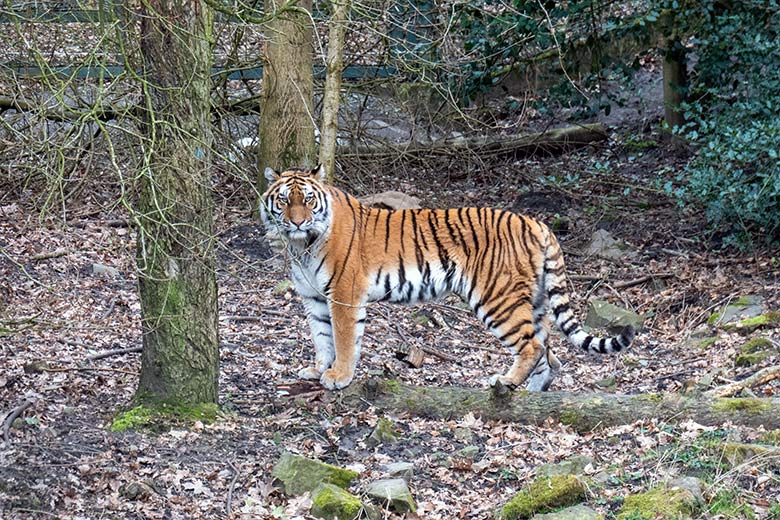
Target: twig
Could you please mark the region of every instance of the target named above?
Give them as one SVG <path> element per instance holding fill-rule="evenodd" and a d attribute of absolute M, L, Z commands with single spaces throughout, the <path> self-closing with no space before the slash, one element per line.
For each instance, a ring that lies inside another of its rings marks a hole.
<path fill-rule="evenodd" d="M 105 351 L 95 354 L 87 356 L 87 361 L 94 361 L 109 357 L 116 355 L 120 355 L 128 353 L 138 353 L 142 352 L 143 348 L 142 346 L 123 348 Z"/>
<path fill-rule="evenodd" d="M 26 400 L 9 413 L 4 422 L 3 429 L 3 438 L 7 446 L 11 444 L 10 439 L 9 431 L 11 426 L 15 419 L 19 417 L 27 408 L 31 407 L 34 403 L 30 400 Z"/>
<path fill-rule="evenodd" d="M 780 378 L 780 366 L 774 366 L 762 369 L 750 376 L 740 381 L 720 386 L 705 393 L 706 395 L 714 397 L 729 397 L 734 395 L 745 389 L 761 385 L 766 383 L 774 379 Z"/>
<path fill-rule="evenodd" d="M 116 297 L 115 297 L 113 298 L 112 298 L 109 304 L 108 308 L 103 314 L 100 318 L 105 319 L 113 312 L 116 302 Z"/>
<path fill-rule="evenodd" d="M 70 251 L 66 248 L 59 248 L 55 250 L 38 254 L 31 257 L 29 261 L 38 261 L 55 258 L 67 255 Z"/>
<path fill-rule="evenodd" d="M 260 322 L 265 321 L 267 315 L 286 318 L 291 317 L 289 312 L 280 311 L 269 309 L 264 309 L 260 315 L 233 315 L 221 316 L 219 320 L 241 322 Z"/>
<path fill-rule="evenodd" d="M 226 505 L 226 515 L 229 520 L 232 514 L 232 505 L 233 495 L 236 483 L 240 473 L 233 463 L 230 461 L 228 461 L 228 465 L 234 474 L 230 484 L 227 496 Z"/>
<path fill-rule="evenodd" d="M 57 372 L 80 371 L 98 371 L 113 372 L 120 373 L 137 377 L 138 373 L 124 370 L 111 368 L 107 367 L 61 367 L 55 368 L 41 367 L 37 367 L 37 371 L 48 372 Z"/>

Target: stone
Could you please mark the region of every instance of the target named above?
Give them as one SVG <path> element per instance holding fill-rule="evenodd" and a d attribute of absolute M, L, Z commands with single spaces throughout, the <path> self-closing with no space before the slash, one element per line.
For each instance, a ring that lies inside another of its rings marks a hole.
<path fill-rule="evenodd" d="M 370 195 L 360 198 L 360 202 L 365 205 L 379 208 L 396 210 L 403 209 L 417 209 L 421 207 L 419 198 L 396 191 L 388 191 Z"/>
<path fill-rule="evenodd" d="M 742 297 L 734 301 L 723 307 L 709 318 L 708 324 L 717 326 L 734 323 L 761 315 L 766 311 L 761 296 L 750 296 Z"/>
<path fill-rule="evenodd" d="M 462 459 L 471 460 L 475 459 L 478 454 L 479 454 L 480 450 L 479 446 L 469 445 L 458 450 L 454 453 L 454 457 Z"/>
<path fill-rule="evenodd" d="M 690 491 L 698 506 L 702 506 L 705 502 L 703 492 L 704 483 L 701 479 L 691 476 L 686 476 L 673 479 L 667 484 L 667 488 L 672 490 L 677 489 L 684 489 Z"/>
<path fill-rule="evenodd" d="M 408 482 L 410 481 L 414 473 L 414 464 L 409 462 L 396 462 L 388 464 L 384 467 L 384 471 L 387 476 L 395 478 L 401 478 Z"/>
<path fill-rule="evenodd" d="M 455 439 L 465 443 L 469 443 L 473 442 L 474 435 L 472 429 L 465 427 L 458 427 L 454 429 L 453 435 Z"/>
<path fill-rule="evenodd" d="M 337 486 L 332 484 L 322 483 L 313 490 L 311 495 L 312 499 L 312 506 L 310 512 L 312 516 L 328 520 L 353 520 L 358 517 L 363 507 L 361 500 L 357 497 Z"/>
<path fill-rule="evenodd" d="M 690 490 L 678 487 L 672 489 L 662 486 L 646 492 L 627 496 L 616 519 L 621 520 L 631 520 L 639 518 L 663 518 L 676 519 L 691 518 L 698 507 L 697 499 Z"/>
<path fill-rule="evenodd" d="M 140 500 L 146 498 L 154 493 L 153 488 L 144 482 L 134 481 L 121 486 L 119 489 L 119 495 L 129 500 Z"/>
<path fill-rule="evenodd" d="M 585 254 L 615 260 L 622 258 L 626 253 L 626 246 L 615 240 L 609 232 L 603 229 L 599 229 L 594 232 L 588 245 L 586 247 Z"/>
<path fill-rule="evenodd" d="M 537 478 L 542 477 L 550 477 L 560 475 L 582 475 L 586 467 L 593 464 L 594 460 L 590 457 L 583 455 L 575 455 L 556 464 L 544 464 L 538 467 L 536 472 Z"/>
<path fill-rule="evenodd" d="M 614 334 L 619 333 L 623 327 L 630 325 L 637 330 L 641 330 L 645 317 L 627 309 L 622 308 L 603 300 L 594 299 L 589 301 L 587 314 L 585 320 L 585 325 L 592 328 L 605 328 Z"/>
<path fill-rule="evenodd" d="M 399 440 L 399 436 L 396 430 L 395 424 L 391 421 L 383 417 L 380 417 L 373 431 L 366 439 L 366 443 L 369 447 L 374 448 L 381 444 L 393 444 Z"/>
<path fill-rule="evenodd" d="M 416 511 L 416 506 L 410 491 L 405 480 L 400 478 L 396 479 L 387 479 L 379 480 L 369 483 L 366 490 L 366 495 L 375 502 L 379 503 L 388 507 L 392 510 L 400 513 Z"/>
<path fill-rule="evenodd" d="M 329 483 L 345 489 L 358 474 L 353 471 L 341 468 L 316 460 L 284 452 L 272 471 L 272 475 L 283 483 L 285 493 L 289 495 L 301 495 L 306 492 L 311 492 L 322 483 Z"/>
<path fill-rule="evenodd" d="M 501 510 L 499 518 L 503 520 L 519 520 L 531 518 L 538 513 L 546 513 L 562 507 L 574 505 L 580 502 L 585 498 L 586 490 L 582 481 L 576 475 L 558 475 L 550 477 L 538 478 L 532 484 L 515 495 Z"/>
<path fill-rule="evenodd" d="M 532 517 L 532 520 L 603 520 L 603 516 L 592 509 L 583 505 L 576 505 L 556 512 L 543 514 L 538 514 Z"/>
<path fill-rule="evenodd" d="M 113 267 L 102 264 L 97 263 L 93 263 L 91 267 L 92 273 L 95 275 L 104 275 L 112 278 L 120 275 L 120 271 Z"/>

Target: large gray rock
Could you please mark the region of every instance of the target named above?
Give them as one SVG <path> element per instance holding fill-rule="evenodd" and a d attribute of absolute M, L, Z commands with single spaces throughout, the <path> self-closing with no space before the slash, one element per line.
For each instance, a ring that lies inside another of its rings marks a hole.
<path fill-rule="evenodd" d="M 385 479 L 372 482 L 367 486 L 366 495 L 374 501 L 387 506 L 392 510 L 401 513 L 409 511 L 413 512 L 417 509 L 410 491 L 404 479 Z"/>
<path fill-rule="evenodd" d="M 581 505 L 576 505 L 553 513 L 539 514 L 533 516 L 531 520 L 603 520 L 603 516 L 587 506 Z"/>
<path fill-rule="evenodd" d="M 746 296 L 731 302 L 727 305 L 723 307 L 716 313 L 711 316 L 709 321 L 711 325 L 721 325 L 735 323 L 748 318 L 752 318 L 761 315 L 766 311 L 763 300 L 760 296 Z"/>
<path fill-rule="evenodd" d="M 327 520 L 353 520 L 359 517 L 361 511 L 364 507 L 360 499 L 339 487 L 332 484 L 328 484 L 322 483 L 312 491 L 312 506 L 310 512 L 313 516 Z"/>
<path fill-rule="evenodd" d="M 332 484 L 345 489 L 358 474 L 353 471 L 341 468 L 315 460 L 285 452 L 272 471 L 272 475 L 283 483 L 285 493 L 289 495 L 301 495 L 306 492 L 311 492 L 322 483 Z"/>
<path fill-rule="evenodd" d="M 637 330 L 641 330 L 644 321 L 644 317 L 627 309 L 622 308 L 603 300 L 594 299 L 589 301 L 587 315 L 585 321 L 585 325 L 594 328 L 605 328 L 612 333 L 619 333 L 622 328 L 631 324 Z"/>
<path fill-rule="evenodd" d="M 391 421 L 383 417 L 380 417 L 373 431 L 366 439 L 366 444 L 372 448 L 379 446 L 381 444 L 393 444 L 399 440 L 399 435 L 396 429 L 396 425 Z"/>

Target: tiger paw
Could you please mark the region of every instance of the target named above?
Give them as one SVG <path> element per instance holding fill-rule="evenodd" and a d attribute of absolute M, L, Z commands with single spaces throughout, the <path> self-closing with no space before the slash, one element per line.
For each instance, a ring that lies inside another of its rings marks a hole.
<path fill-rule="evenodd" d="M 509 378 L 503 375 L 499 374 L 495 374 L 489 378 L 488 381 L 489 386 L 493 387 L 497 387 L 502 386 L 511 389 L 515 389 L 518 385 L 513 381 Z"/>
<path fill-rule="evenodd" d="M 302 379 L 311 380 L 315 380 L 320 379 L 322 372 L 315 367 L 306 367 L 308 368 L 301 369 L 298 373 L 298 377 Z"/>
<path fill-rule="evenodd" d="M 327 370 L 321 375 L 320 380 L 321 383 L 327 390 L 342 389 L 349 385 L 353 378 L 353 374 L 339 372 L 332 368 Z"/>

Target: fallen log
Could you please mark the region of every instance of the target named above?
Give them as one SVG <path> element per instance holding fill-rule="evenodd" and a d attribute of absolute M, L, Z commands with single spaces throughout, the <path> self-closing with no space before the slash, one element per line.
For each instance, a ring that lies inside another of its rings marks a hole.
<path fill-rule="evenodd" d="M 574 149 L 608 139 L 608 133 L 602 124 L 596 123 L 552 129 L 541 132 L 516 135 L 463 137 L 443 139 L 427 143 L 412 141 L 397 144 L 365 145 L 338 147 L 338 156 L 344 158 L 348 157 L 369 158 L 395 157 L 404 155 L 421 156 L 457 156 L 468 153 L 484 156 L 485 155 L 556 153 Z"/>
<path fill-rule="evenodd" d="M 656 419 L 675 422 L 689 420 L 705 425 L 718 425 L 726 422 L 753 427 L 763 426 L 768 429 L 780 429 L 780 398 L 721 398 L 703 394 L 685 395 L 661 393 L 629 395 L 597 393 L 533 392 L 518 390 L 501 395 L 492 389 L 449 387 L 419 387 L 392 380 L 371 379 L 363 383 L 355 383 L 336 397 L 344 403 L 356 406 L 366 402 L 380 410 L 438 419 L 460 418 L 469 413 L 487 420 L 501 420 L 522 424 L 541 424 L 550 417 L 579 431 L 588 431 L 600 426 L 622 425 L 645 419 Z"/>

